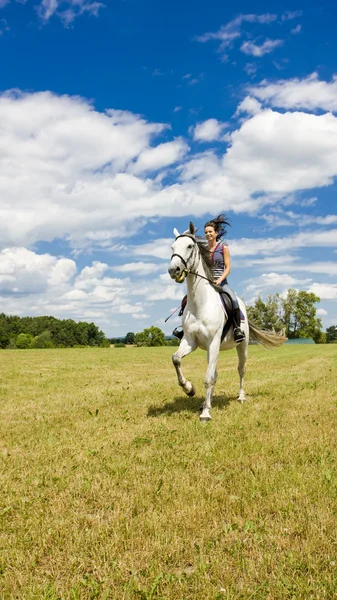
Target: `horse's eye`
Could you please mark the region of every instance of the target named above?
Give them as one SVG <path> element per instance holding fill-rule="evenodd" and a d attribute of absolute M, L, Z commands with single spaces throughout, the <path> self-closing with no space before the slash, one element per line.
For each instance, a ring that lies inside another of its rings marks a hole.
<path fill-rule="evenodd" d="M 193 244 L 189 244 L 188 247 L 188 249 L 191 249 L 193 246 Z"/>

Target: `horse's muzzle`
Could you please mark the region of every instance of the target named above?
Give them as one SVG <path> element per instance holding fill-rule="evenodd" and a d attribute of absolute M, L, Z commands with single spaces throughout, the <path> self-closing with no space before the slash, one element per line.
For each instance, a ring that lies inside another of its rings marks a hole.
<path fill-rule="evenodd" d="M 186 271 L 177 265 L 175 266 L 170 266 L 168 270 L 170 277 L 176 281 L 177 282 L 182 284 L 185 279 L 186 275 Z"/>

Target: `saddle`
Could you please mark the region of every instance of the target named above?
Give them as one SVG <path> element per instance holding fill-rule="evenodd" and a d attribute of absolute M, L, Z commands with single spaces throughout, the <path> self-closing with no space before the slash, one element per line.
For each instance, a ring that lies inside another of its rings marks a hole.
<path fill-rule="evenodd" d="M 235 326 L 233 318 L 234 311 L 232 301 L 230 297 L 220 286 L 216 286 L 216 289 L 220 295 L 220 296 L 224 310 L 227 315 L 227 319 L 224 325 L 221 338 L 221 342 L 223 341 L 229 330 L 231 326 Z M 187 295 L 185 295 L 182 301 L 180 310 L 178 314 L 182 316 L 187 303 Z M 241 322 L 245 320 L 245 317 L 240 309 Z"/>

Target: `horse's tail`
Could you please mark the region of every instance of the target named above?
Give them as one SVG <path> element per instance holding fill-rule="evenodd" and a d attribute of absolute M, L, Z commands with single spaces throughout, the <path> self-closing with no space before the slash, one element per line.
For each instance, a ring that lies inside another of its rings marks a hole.
<path fill-rule="evenodd" d="M 282 331 L 278 333 L 274 331 L 264 330 L 260 329 L 253 321 L 248 321 L 249 329 L 250 339 L 264 346 L 265 348 L 270 349 L 281 346 L 287 339 L 287 338 Z"/>

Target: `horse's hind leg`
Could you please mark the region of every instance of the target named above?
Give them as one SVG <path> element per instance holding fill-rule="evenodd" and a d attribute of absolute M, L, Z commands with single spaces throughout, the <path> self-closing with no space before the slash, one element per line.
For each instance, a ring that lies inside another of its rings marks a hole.
<path fill-rule="evenodd" d="M 186 379 L 183 374 L 181 367 L 181 361 L 183 357 L 184 357 L 196 349 L 197 345 L 193 343 L 188 342 L 185 335 L 182 340 L 178 349 L 172 357 L 172 361 L 175 367 L 178 379 L 179 387 L 180 385 L 188 396 L 195 396 L 195 389 L 191 382 Z"/>
<path fill-rule="evenodd" d="M 246 340 L 238 344 L 236 348 L 238 356 L 238 371 L 240 379 L 240 389 L 238 399 L 240 402 L 244 402 L 246 400 L 244 390 L 244 376 L 246 368 L 247 352 L 248 345 Z"/>

